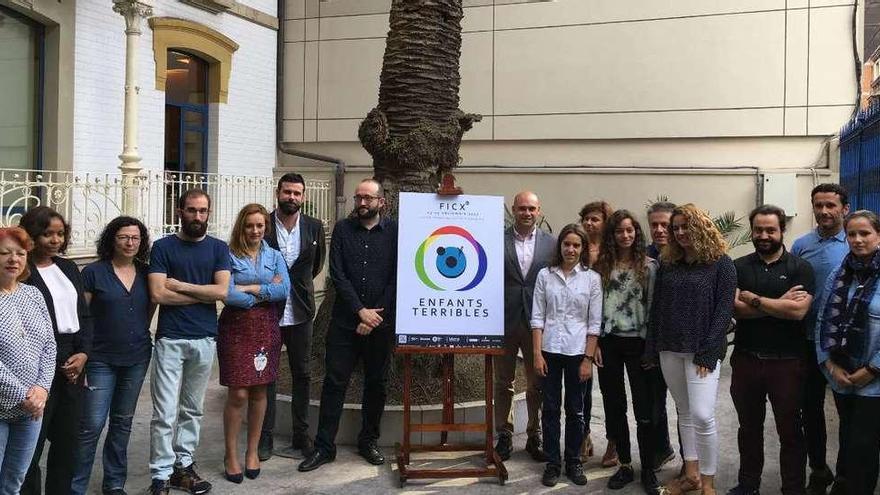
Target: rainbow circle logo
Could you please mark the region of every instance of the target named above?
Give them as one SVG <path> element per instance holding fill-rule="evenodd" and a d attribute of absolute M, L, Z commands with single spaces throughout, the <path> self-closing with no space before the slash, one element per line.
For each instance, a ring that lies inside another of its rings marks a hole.
<path fill-rule="evenodd" d="M 470 290 L 478 285 L 486 275 L 487 267 L 487 256 L 483 247 L 467 230 L 456 226 L 445 226 L 435 230 L 424 240 L 416 251 L 415 262 L 415 270 L 421 282 L 426 286 L 435 290 L 442 291 L 448 290 L 431 279 L 425 269 L 425 258 L 427 252 L 436 253 L 437 257 L 445 256 L 445 258 L 438 258 L 437 262 L 438 270 L 444 277 L 452 279 L 459 276 L 463 271 L 467 261 L 461 248 L 441 246 L 435 250 L 429 250 L 441 235 L 455 235 L 470 243 L 477 254 L 477 269 L 474 278 L 464 286 L 454 290 L 459 291 Z M 454 253 L 455 258 L 450 257 Z"/>

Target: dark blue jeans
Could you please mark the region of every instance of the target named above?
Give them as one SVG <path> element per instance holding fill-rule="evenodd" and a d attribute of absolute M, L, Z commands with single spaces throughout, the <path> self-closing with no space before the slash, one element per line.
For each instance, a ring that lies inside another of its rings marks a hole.
<path fill-rule="evenodd" d="M 41 427 L 41 419 L 34 420 L 27 416 L 6 420 L 0 420 L 0 467 L 0 495 L 9 495 L 18 494 L 29 468 L 35 450 Z"/>
<path fill-rule="evenodd" d="M 548 464 L 561 468 L 563 455 L 560 451 L 562 397 L 563 382 L 565 387 L 564 409 L 566 418 L 565 423 L 565 439 L 564 458 L 567 466 L 580 463 L 580 448 L 585 435 L 584 396 L 588 387 L 587 382 L 581 382 L 579 376 L 579 367 L 584 358 L 583 355 L 571 356 L 546 352 L 542 352 L 547 365 L 547 375 L 542 381 L 543 402 L 542 409 L 542 426 L 544 441 L 544 452 L 548 459 Z"/>
<path fill-rule="evenodd" d="M 85 494 L 88 490 L 89 482 L 99 438 L 109 415 L 109 425 L 103 448 L 103 478 L 102 487 L 104 491 L 124 487 L 127 475 L 127 451 L 132 423 L 143 381 L 149 365 L 149 361 L 129 366 L 116 366 L 97 361 L 88 361 L 86 371 L 88 386 L 85 391 L 75 462 L 74 472 L 70 494 Z"/>

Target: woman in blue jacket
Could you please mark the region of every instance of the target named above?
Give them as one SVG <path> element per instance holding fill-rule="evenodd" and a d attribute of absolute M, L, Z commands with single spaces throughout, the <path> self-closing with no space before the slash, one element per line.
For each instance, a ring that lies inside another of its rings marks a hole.
<path fill-rule="evenodd" d="M 221 384 L 229 388 L 224 412 L 225 454 L 225 478 L 234 483 L 242 483 L 244 475 L 253 480 L 259 475 L 260 467 L 257 450 L 267 403 L 266 385 L 275 381 L 282 343 L 279 326 L 280 315 L 278 303 L 286 300 L 290 290 L 290 282 L 286 263 L 281 253 L 270 247 L 263 239 L 270 217 L 265 208 L 258 204 L 247 204 L 239 213 L 233 228 L 229 244 L 232 271 L 226 304 L 219 318 L 217 345 Z M 248 407 L 247 447 L 244 473 L 238 459 L 238 436 L 246 403 Z"/>
<path fill-rule="evenodd" d="M 850 251 L 841 264 L 827 279 L 825 289 L 826 299 L 818 318 L 816 345 L 817 359 L 831 386 L 840 418 L 840 447 L 837 464 L 837 475 L 832 493 L 873 494 L 878 476 L 878 458 L 880 450 L 880 382 L 877 378 L 880 373 L 880 292 L 877 285 L 880 277 L 880 218 L 869 210 L 860 210 L 848 215 L 844 224 Z"/>

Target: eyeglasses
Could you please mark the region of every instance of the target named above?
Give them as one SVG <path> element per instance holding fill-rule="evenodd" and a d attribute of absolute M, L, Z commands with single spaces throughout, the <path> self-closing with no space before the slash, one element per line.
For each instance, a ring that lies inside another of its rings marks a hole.
<path fill-rule="evenodd" d="M 371 203 L 376 200 L 380 199 L 380 197 L 368 195 L 356 195 L 354 196 L 353 197 L 354 203 L 357 204 L 363 202 L 367 203 Z"/>
<path fill-rule="evenodd" d="M 116 241 L 125 242 L 139 243 L 141 239 L 140 236 L 130 235 L 119 235 L 115 236 Z"/>

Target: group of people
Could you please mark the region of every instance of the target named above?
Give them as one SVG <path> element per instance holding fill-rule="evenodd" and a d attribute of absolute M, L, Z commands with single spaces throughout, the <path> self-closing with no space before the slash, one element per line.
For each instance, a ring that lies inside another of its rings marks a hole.
<path fill-rule="evenodd" d="M 581 222 L 564 226 L 556 238 L 536 228 L 541 212 L 538 196 L 525 190 L 513 202 L 514 225 L 506 231 L 505 290 L 505 355 L 498 358 L 496 373 L 496 450 L 504 460 L 512 451 L 511 400 L 517 354 L 522 354 L 527 378 L 528 419 L 526 450 L 536 461 L 546 462 L 542 484 L 553 487 L 563 474 L 575 485 L 587 484 L 582 462 L 594 454 L 589 425 L 593 372 L 597 372 L 604 406 L 607 448 L 601 462 L 604 467 L 620 466 L 607 482 L 608 489 L 619 489 L 634 481 L 624 375 L 628 379 L 637 432 L 641 485 L 647 494 L 699 492 L 714 495 L 719 446 L 715 414 L 721 364 L 727 353 L 729 333 L 733 335 L 731 396 L 739 422 L 737 441 L 740 457 L 737 483 L 727 495 L 759 495 L 764 458 L 764 422 L 768 400 L 773 409 L 780 446 L 780 470 L 783 494 L 871 495 L 876 489 L 880 451 L 880 295 L 880 218 L 871 210 L 850 211 L 847 191 L 838 184 L 819 184 L 810 193 L 817 228 L 796 240 L 789 252 L 783 242 L 788 217 L 780 207 L 761 205 L 748 215 L 754 253 L 732 260 L 724 237 L 708 214 L 692 204 L 655 203 L 647 210 L 650 244 L 637 218 L 629 210 L 613 210 L 605 201 L 590 202 L 580 210 Z M 824 402 L 827 384 L 831 385 L 840 421 L 839 448 L 835 472 L 827 465 Z M 654 472 L 675 458 L 666 412 L 667 389 L 675 404 L 682 470 L 662 487 Z M 565 445 L 560 450 L 561 410 L 565 412 Z"/>
<path fill-rule="evenodd" d="M 104 494 L 123 495 L 128 467 L 127 449 L 137 402 L 148 370 L 153 411 L 150 426 L 151 494 L 166 494 L 173 488 L 196 494 L 208 493 L 213 485 L 198 474 L 195 465 L 205 394 L 216 356 L 220 366 L 220 383 L 229 388 L 223 415 L 225 438 L 225 478 L 234 484 L 260 476 L 260 462 L 272 456 L 276 378 L 282 346 L 286 344 L 293 385 L 293 445 L 277 453 L 291 457 L 313 452 L 307 431 L 312 323 L 315 312 L 313 280 L 324 267 L 325 239 L 322 221 L 301 213 L 306 181 L 297 173 L 283 175 L 276 189 L 277 209 L 270 213 L 261 204 L 248 204 L 239 212 L 228 243 L 206 234 L 212 199 L 201 189 L 187 190 L 177 202 L 180 231 L 151 243 L 147 227 L 136 218 L 121 215 L 108 223 L 97 240 L 97 260 L 80 271 L 76 263 L 63 257 L 70 239 L 70 229 L 63 215 L 46 206 L 31 208 L 21 216 L 18 227 L 0 228 L 0 439 L 0 494 L 85 494 L 88 490 L 99 438 L 107 426 L 102 455 Z M 242 463 L 237 438 L 247 413 L 247 445 Z M 44 484 L 40 466 L 45 440 L 49 441 Z M 149 330 L 156 308 L 159 312 L 155 338 Z M 218 319 L 217 301 L 224 303 Z"/>
<path fill-rule="evenodd" d="M 705 212 L 691 204 L 656 203 L 646 211 L 650 241 L 635 214 L 596 200 L 581 208 L 580 219 L 553 235 L 538 228 L 542 208 L 536 194 L 524 190 L 513 199 L 513 225 L 505 231 L 505 353 L 495 357 L 495 424 L 499 457 L 509 459 L 513 449 L 512 403 L 516 368 L 520 354 L 526 371 L 527 453 L 546 465 L 541 482 L 554 487 L 563 474 L 578 486 L 587 484 L 582 461 L 594 454 L 589 425 L 593 373 L 597 373 L 605 412 L 606 448 L 601 464 L 619 467 L 606 485 L 617 490 L 636 480 L 627 419 L 627 380 L 635 418 L 641 483 L 646 494 L 698 492 L 714 495 L 719 449 L 715 413 L 721 364 L 733 333 L 731 394 L 739 421 L 740 470 L 731 495 L 759 494 L 767 399 L 772 406 L 778 431 L 783 494 L 872 494 L 877 483 L 880 428 L 880 218 L 865 209 L 850 213 L 846 191 L 838 184 L 820 184 L 810 194 L 817 227 L 785 249 L 786 212 L 765 204 L 748 215 L 754 253 L 732 261 L 723 235 Z M 71 234 L 63 215 L 45 206 L 22 214 L 18 227 L 0 228 L 0 494 L 83 494 L 88 488 L 99 437 L 107 425 L 102 455 L 104 494 L 124 495 L 132 420 L 146 373 L 150 371 L 150 494 L 165 495 L 172 488 L 203 495 L 213 486 L 196 471 L 195 458 L 207 387 L 216 354 L 227 395 L 223 416 L 225 437 L 224 478 L 232 484 L 259 477 L 260 463 L 276 455 L 300 460 L 298 471 L 312 471 L 336 459 L 335 440 L 351 375 L 359 360 L 364 367 L 362 423 L 356 451 L 371 465 L 386 462 L 377 444 L 393 347 L 398 225 L 385 215 L 382 184 L 369 178 L 356 185 L 353 213 L 333 227 L 328 270 L 336 293 L 326 339 L 325 366 L 316 438 L 309 437 L 310 362 L 315 301 L 313 280 L 322 270 L 326 253 L 322 222 L 302 213 L 306 181 L 291 172 L 278 180 L 275 211 L 251 203 L 240 210 L 228 243 L 206 234 L 212 199 L 201 189 L 186 190 L 177 203 L 180 231 L 151 243 L 146 226 L 127 215 L 108 222 L 97 242 L 98 260 L 82 269 L 63 256 Z M 275 387 L 282 347 L 286 347 L 292 383 L 291 445 L 274 449 Z M 840 448 L 834 473 L 826 463 L 825 385 L 832 387 L 840 421 Z M 667 389 L 677 409 L 679 451 L 683 462 L 680 474 L 662 487 L 654 472 L 676 457 L 666 414 Z M 237 437 L 247 417 L 246 448 L 242 459 Z M 39 466 L 45 441 L 49 439 L 45 483 Z M 149 328 L 158 307 L 158 323 L 154 339 Z M 565 444 L 560 446 L 562 410 L 565 414 Z"/>

